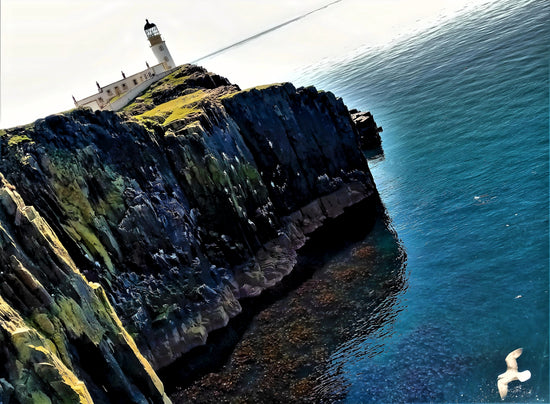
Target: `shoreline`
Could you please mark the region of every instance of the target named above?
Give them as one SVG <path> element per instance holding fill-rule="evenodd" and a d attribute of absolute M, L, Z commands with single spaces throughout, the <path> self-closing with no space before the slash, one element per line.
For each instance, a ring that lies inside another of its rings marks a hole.
<path fill-rule="evenodd" d="M 368 217 L 363 224 L 356 214 L 373 200 L 354 205 L 355 212 L 342 215 L 312 234 L 311 238 L 298 252 L 297 267 L 278 285 L 265 291 L 260 296 L 242 299 L 243 312 L 229 322 L 228 327 L 213 332 L 205 345 L 189 352 L 168 367 L 158 372 L 173 402 L 253 402 L 263 394 L 274 400 L 308 401 L 320 398 L 315 381 L 322 373 L 323 366 L 336 346 L 351 336 L 353 332 L 334 333 L 335 329 L 354 327 L 350 318 L 364 311 L 372 313 L 382 300 L 390 300 L 404 288 L 404 266 L 398 269 L 400 276 L 377 269 L 390 261 L 377 245 L 379 236 L 393 238 L 395 250 L 390 254 L 393 258 L 402 253 L 394 234 L 388 229 L 382 214 L 370 223 Z M 368 300 L 364 304 L 353 301 L 361 288 L 388 282 L 397 286 L 385 288 L 380 294 L 373 288 Z M 334 264 L 334 257 L 343 257 L 344 263 Z M 257 379 L 258 385 L 251 384 L 250 378 Z M 349 229 L 351 224 L 356 225 L 352 233 Z M 220 386 L 219 391 L 214 393 L 214 386 Z M 348 293 L 355 297 L 348 301 Z M 355 263 L 346 266 L 347 260 Z"/>
<path fill-rule="evenodd" d="M 154 351 L 143 352 L 156 371 L 169 366 L 191 350 L 206 344 L 210 333 L 223 328 L 235 317 L 242 313 L 240 299 L 259 297 L 263 292 L 275 287 L 294 270 L 297 260 L 298 251 L 306 244 L 309 235 L 318 231 L 323 231 L 326 221 L 337 220 L 342 216 L 351 216 L 346 210 L 357 210 L 357 206 L 369 206 L 365 210 L 365 217 L 375 211 L 379 212 L 381 202 L 376 192 L 369 192 L 362 183 L 354 182 L 342 185 L 337 191 L 321 197 L 282 219 L 284 226 L 279 232 L 279 236 L 263 245 L 252 260 L 252 270 L 235 269 L 235 280 L 231 285 L 226 287 L 217 304 L 210 305 L 207 310 L 197 313 L 195 320 L 187 325 L 180 325 L 171 331 L 164 329 L 165 340 L 157 341 Z"/>

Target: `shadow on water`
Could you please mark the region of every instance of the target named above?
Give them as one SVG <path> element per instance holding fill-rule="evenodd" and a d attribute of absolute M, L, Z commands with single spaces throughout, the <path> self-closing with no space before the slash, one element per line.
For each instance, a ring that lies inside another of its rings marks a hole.
<path fill-rule="evenodd" d="M 341 217 L 330 221 L 320 230 L 311 235 L 309 241 L 299 252 L 298 263 L 294 271 L 282 280 L 280 284 L 257 297 L 241 300 L 243 311 L 224 328 L 210 333 L 206 345 L 193 349 L 168 367 L 158 372 L 175 402 L 192 399 L 197 402 L 215 402 L 222 399 L 247 397 L 249 401 L 270 396 L 274 401 L 314 399 L 317 394 L 314 390 L 325 366 L 324 362 L 337 347 L 360 334 L 369 335 L 394 319 L 397 296 L 406 288 L 405 271 L 405 254 L 389 227 L 379 199 L 372 199 L 351 208 Z M 211 396 L 212 388 L 221 385 L 226 387 L 217 391 L 218 397 Z M 372 211 L 379 211 L 378 218 L 373 217 Z"/>
<path fill-rule="evenodd" d="M 385 157 L 384 152 L 381 146 L 376 148 L 368 150 L 364 150 L 363 153 L 369 162 L 374 163 L 376 163 L 381 162 L 385 160 Z"/>

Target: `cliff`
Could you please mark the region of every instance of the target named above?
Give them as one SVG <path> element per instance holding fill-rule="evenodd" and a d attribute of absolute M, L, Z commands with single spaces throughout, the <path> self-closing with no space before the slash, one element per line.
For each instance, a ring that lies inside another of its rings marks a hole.
<path fill-rule="evenodd" d="M 341 99 L 311 87 L 297 89 L 288 82 L 242 91 L 224 78 L 188 64 L 157 83 L 121 113 L 76 110 L 39 120 L 31 125 L 0 131 L 0 265 L 0 402 L 169 402 L 154 370 L 167 365 L 189 349 L 204 343 L 210 331 L 223 326 L 241 310 L 239 298 L 261 294 L 293 269 L 298 249 L 326 219 L 340 216 L 346 208 L 378 195 L 359 143 L 360 136 L 378 133 L 379 127 L 358 128 Z"/>

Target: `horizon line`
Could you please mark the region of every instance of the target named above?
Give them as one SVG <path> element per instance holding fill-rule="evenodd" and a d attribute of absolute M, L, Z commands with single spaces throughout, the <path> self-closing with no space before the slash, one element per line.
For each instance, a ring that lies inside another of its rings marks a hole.
<path fill-rule="evenodd" d="M 335 0 L 325 5 L 282 23 L 263 31 L 241 40 L 230 45 L 224 47 L 192 61 L 189 63 L 194 64 L 200 61 L 223 52 L 227 50 L 259 37 L 267 34 L 306 17 L 314 13 L 327 8 L 330 6 L 345 0 Z"/>

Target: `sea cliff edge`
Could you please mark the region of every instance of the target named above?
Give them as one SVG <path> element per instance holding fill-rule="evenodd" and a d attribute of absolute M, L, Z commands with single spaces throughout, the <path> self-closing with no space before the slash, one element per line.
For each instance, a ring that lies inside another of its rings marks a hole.
<path fill-rule="evenodd" d="M 156 371 L 196 346 L 205 343 L 209 331 L 222 327 L 241 310 L 239 298 L 256 296 L 277 283 L 294 268 L 298 249 L 327 219 L 341 216 L 347 208 L 372 198 L 373 216 L 379 214 L 379 197 L 360 145 L 380 147 L 379 130 L 370 113 L 350 112 L 340 98 L 312 87 L 296 89 L 290 82 L 242 90 L 224 78 L 193 65 L 185 65 L 155 84 L 120 113 L 79 109 L 41 119 L 27 126 L 0 130 L 0 402 L 170 402 Z"/>

